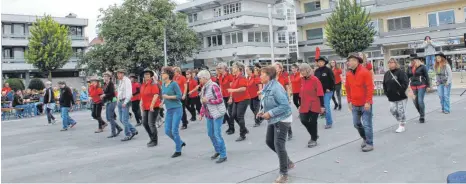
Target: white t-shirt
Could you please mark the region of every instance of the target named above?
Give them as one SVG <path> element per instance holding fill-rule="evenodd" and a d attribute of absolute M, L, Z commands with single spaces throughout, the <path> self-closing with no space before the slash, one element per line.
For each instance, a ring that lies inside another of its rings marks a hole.
<path fill-rule="evenodd" d="M 290 123 L 294 120 L 292 120 L 292 115 L 290 115 L 290 116 L 283 120 L 281 121 L 284 122 Z"/>

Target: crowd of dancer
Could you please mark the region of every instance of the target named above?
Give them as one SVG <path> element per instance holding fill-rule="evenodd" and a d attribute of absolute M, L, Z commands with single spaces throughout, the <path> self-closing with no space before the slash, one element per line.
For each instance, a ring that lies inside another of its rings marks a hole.
<path fill-rule="evenodd" d="M 142 85 L 137 82 L 138 77 L 133 74 L 126 76 L 126 71 L 122 69 L 116 71 L 116 85 L 111 78 L 115 76 L 110 72 L 103 73 L 103 84 L 97 76 L 90 79 L 89 96 L 92 102 L 92 116 L 98 123 L 97 133 L 103 132 L 105 127 L 110 123 L 111 131 L 109 138 L 117 137 L 124 130 L 125 137 L 120 141 L 129 141 L 139 133 L 130 122 L 129 108 L 132 108 L 137 126 L 142 124 L 149 136 L 148 147 L 158 146 L 157 126 L 155 122 L 158 116 L 164 116 L 164 133 L 175 142 L 175 151 L 171 158 L 182 156 L 182 150 L 187 144 L 180 136 L 179 129 L 187 129 L 189 123 L 187 118 L 186 109 L 191 115 L 190 121 L 206 120 L 207 132 L 216 153 L 210 158 L 220 164 L 227 161 L 226 146 L 222 136 L 222 124 L 228 124 L 227 135 L 235 134 L 235 121 L 239 128 L 239 137 L 235 140 L 239 142 L 245 140 L 249 131 L 246 127 L 245 114 L 249 106 L 254 115 L 254 127 L 261 126 L 262 122 L 267 122 L 266 145 L 278 155 L 280 175 L 274 182 L 281 183 L 287 182 L 288 170 L 295 166 L 287 154 L 285 144 L 292 136 L 291 124 L 294 120 L 290 104 L 293 103 L 299 111 L 299 119 L 310 135 L 310 140 L 306 143 L 309 148 L 317 146 L 318 134 L 318 114 L 325 116 L 325 129 L 330 129 L 334 124 L 330 102 L 334 100 L 334 110 L 341 110 L 342 106 L 341 93 L 343 72 L 334 60 L 330 64 L 326 57 L 316 58 L 317 68 L 305 63 L 292 65 L 290 75 L 284 70 L 283 65 L 277 62 L 270 66 L 255 65 L 247 67 L 241 62 L 234 62 L 230 72 L 227 63 L 219 63 L 216 68 L 216 77 L 208 70 L 195 71 L 189 69 L 184 77 L 179 67 L 163 67 L 160 72 L 160 77 L 153 71 L 149 69 L 144 70 Z M 383 84 L 384 92 L 391 104 L 390 111 L 399 123 L 396 133 L 405 131 L 407 98 L 412 98 L 420 117 L 418 122 L 425 123 L 425 111 L 424 96 L 431 86 L 427 70 L 417 55 L 411 55 L 412 62 L 407 72 L 401 70 L 396 59 L 391 59 L 388 63 L 389 71 L 385 73 Z M 364 54 L 353 53 L 348 56 L 345 86 L 347 97 L 347 106 L 352 113 L 354 126 L 363 140 L 361 146 L 363 153 L 374 150 L 372 121 L 373 117 L 372 110 L 374 84 L 372 68 L 368 65 Z M 450 93 L 452 78 L 451 69 L 444 54 L 440 53 L 436 55 L 435 69 L 438 89 L 442 110 L 446 114 L 450 113 Z M 62 80 L 59 84 L 61 91 L 59 99 L 63 126 L 62 131 L 72 128 L 77 124 L 69 115 L 69 110 L 75 103 L 71 90 Z M 51 85 L 48 81 L 44 96 L 44 107 L 49 108 L 55 104 Z M 101 116 L 104 105 L 105 106 L 106 123 Z M 123 126 L 118 125 L 116 121 L 117 117 Z"/>

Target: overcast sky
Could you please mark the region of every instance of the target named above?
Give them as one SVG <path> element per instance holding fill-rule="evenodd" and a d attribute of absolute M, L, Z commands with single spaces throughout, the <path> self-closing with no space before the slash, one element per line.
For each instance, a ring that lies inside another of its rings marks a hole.
<path fill-rule="evenodd" d="M 121 4 L 124 0 L 1 0 L 1 14 L 14 14 L 35 15 L 39 15 L 48 14 L 55 17 L 63 17 L 71 13 L 77 14 L 78 18 L 85 18 L 89 20 L 88 22 L 89 24 L 85 30 L 90 42 L 96 35 L 96 31 L 95 27 L 100 8 L 104 8 L 104 9 L 113 4 Z M 186 0 L 174 0 L 178 3 L 186 2 Z"/>

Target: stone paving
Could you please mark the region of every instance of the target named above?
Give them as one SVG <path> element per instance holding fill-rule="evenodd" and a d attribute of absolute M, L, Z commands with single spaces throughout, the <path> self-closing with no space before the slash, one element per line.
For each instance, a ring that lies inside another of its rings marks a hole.
<path fill-rule="evenodd" d="M 46 117 L 18 120 L 4 121 L 1 126 L 2 156 L 2 182 L 56 182 L 63 183 L 130 182 L 135 183 L 174 182 L 271 183 L 278 174 L 278 158 L 265 144 L 265 124 L 253 129 L 252 114 L 248 109 L 246 119 L 250 133 L 244 142 L 235 142 L 239 132 L 234 135 L 224 135 L 227 147 L 228 161 L 222 164 L 217 164 L 209 158 L 214 153 L 211 143 L 206 134 L 205 122 L 192 122 L 187 130 L 180 131 L 182 138 L 187 144 L 181 157 L 172 159 L 171 155 L 174 151 L 174 143 L 159 129 L 159 146 L 147 149 L 148 136 L 143 127 L 137 127 L 140 133 L 134 140 L 127 142 L 120 142 L 121 137 L 114 139 L 107 139 L 109 131 L 99 134 L 94 133 L 98 123 L 90 117 L 90 112 L 76 112 L 71 115 L 78 123 L 77 127 L 65 132 L 60 132 L 61 125 L 44 126 Z M 387 99 L 383 96 L 374 98 L 374 135 L 375 151 L 367 153 L 361 152 L 359 147 L 361 140 L 352 124 L 351 116 L 344 103 L 342 111 L 332 111 L 334 119 L 334 128 L 327 130 L 323 129 L 325 119 L 319 119 L 319 145 L 314 148 L 307 148 L 307 142 L 310 137 L 305 129 L 297 119 L 297 113 L 295 108 L 293 125 L 294 138 L 287 142 L 287 149 L 291 159 L 296 162 L 296 168 L 289 172 L 291 183 L 319 182 L 445 182 L 447 174 L 460 170 L 466 170 L 466 96 L 458 96 L 463 90 L 456 89 L 452 91 L 452 111 L 450 115 L 445 115 L 439 111 L 440 104 L 437 95 L 433 93 L 426 95 L 426 124 L 419 124 L 416 110 L 412 102 L 408 103 L 408 117 L 407 131 L 400 134 L 394 133 L 396 122 L 389 112 Z"/>

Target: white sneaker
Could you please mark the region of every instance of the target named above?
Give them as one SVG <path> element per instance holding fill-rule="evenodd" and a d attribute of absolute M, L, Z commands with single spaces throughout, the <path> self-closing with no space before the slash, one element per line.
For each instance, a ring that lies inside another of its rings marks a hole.
<path fill-rule="evenodd" d="M 397 130 L 396 128 L 396 133 L 400 133 L 405 131 L 405 127 L 403 126 L 399 126 Z"/>

